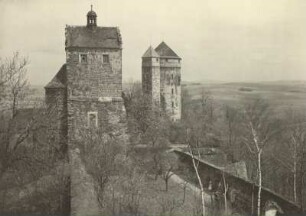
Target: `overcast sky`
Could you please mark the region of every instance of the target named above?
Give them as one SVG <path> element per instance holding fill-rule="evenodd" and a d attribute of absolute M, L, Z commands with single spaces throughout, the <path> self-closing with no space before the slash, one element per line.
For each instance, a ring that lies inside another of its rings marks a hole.
<path fill-rule="evenodd" d="M 300 0 L 51 0 L 0 0 L 0 51 L 1 57 L 9 56 L 16 50 L 29 57 L 31 63 L 29 67 L 29 79 L 31 83 L 45 85 L 56 73 L 65 61 L 64 38 L 64 31 L 65 25 L 86 25 L 86 13 L 90 10 L 90 3 L 98 15 L 98 26 L 119 26 L 123 39 L 123 77 L 125 81 L 141 79 L 141 57 L 150 44 L 155 47 L 163 40 L 182 58 L 182 80 L 195 81 L 215 80 L 226 81 L 255 81 L 278 80 L 306 80 L 306 0 Z"/>

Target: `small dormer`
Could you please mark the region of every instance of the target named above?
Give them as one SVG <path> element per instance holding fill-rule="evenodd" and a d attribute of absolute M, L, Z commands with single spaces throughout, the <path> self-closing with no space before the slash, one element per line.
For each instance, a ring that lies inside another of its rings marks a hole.
<path fill-rule="evenodd" d="M 92 10 L 92 6 L 91 4 L 91 9 L 87 14 L 87 27 L 96 27 L 97 25 L 97 14 Z"/>

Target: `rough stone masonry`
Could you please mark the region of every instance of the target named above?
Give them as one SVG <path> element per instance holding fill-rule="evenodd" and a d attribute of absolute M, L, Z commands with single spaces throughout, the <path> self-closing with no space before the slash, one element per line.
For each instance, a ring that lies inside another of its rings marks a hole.
<path fill-rule="evenodd" d="M 154 49 L 150 46 L 147 50 L 142 57 L 142 88 L 144 93 L 147 97 L 155 106 L 159 106 L 162 110 L 166 112 L 170 118 L 174 121 L 181 119 L 181 58 L 164 42 L 162 42 Z"/>
<path fill-rule="evenodd" d="M 122 41 L 119 29 L 115 27 L 101 27 L 97 26 L 97 14 L 91 9 L 87 14 L 87 26 L 66 26 L 65 32 L 66 42 L 65 40 L 66 62 L 51 81 L 45 87 L 46 104 L 48 109 L 52 110 L 54 115 L 50 123 L 56 133 L 53 141 L 67 147 L 71 168 L 71 215 L 83 215 L 76 207 L 80 205 L 79 200 L 88 200 L 84 193 L 80 192 L 78 178 L 72 177 L 77 173 L 81 166 L 74 166 L 80 158 L 71 156 L 77 149 L 80 133 L 83 129 L 93 127 L 118 137 L 124 142 L 127 140 L 126 132 L 126 115 L 122 95 Z M 93 183 L 87 182 L 83 186 L 89 187 L 84 189 L 90 191 Z M 106 131 L 110 127 L 113 131 Z M 91 200 L 96 200 L 93 196 Z M 75 203 L 77 199 L 79 203 Z"/>

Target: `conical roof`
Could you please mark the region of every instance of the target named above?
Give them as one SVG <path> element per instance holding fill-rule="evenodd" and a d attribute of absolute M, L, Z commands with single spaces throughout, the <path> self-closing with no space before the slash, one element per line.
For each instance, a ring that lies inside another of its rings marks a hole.
<path fill-rule="evenodd" d="M 159 44 L 155 50 L 159 55 L 161 57 L 177 58 L 181 58 L 166 44 L 163 40 L 163 42 Z"/>
<path fill-rule="evenodd" d="M 144 58 L 159 57 L 158 53 L 151 47 L 153 46 L 150 46 L 147 50 L 142 57 Z"/>

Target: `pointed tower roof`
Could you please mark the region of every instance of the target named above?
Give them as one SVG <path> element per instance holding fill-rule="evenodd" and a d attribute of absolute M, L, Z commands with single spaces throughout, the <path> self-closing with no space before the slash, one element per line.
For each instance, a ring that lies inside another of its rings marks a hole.
<path fill-rule="evenodd" d="M 150 46 L 147 50 L 142 57 L 145 58 L 155 57 L 159 57 L 158 53 L 151 47 L 153 46 Z"/>
<path fill-rule="evenodd" d="M 163 42 L 159 44 L 155 50 L 159 55 L 161 57 L 177 58 L 180 59 L 180 57 L 166 44 L 163 40 Z"/>

